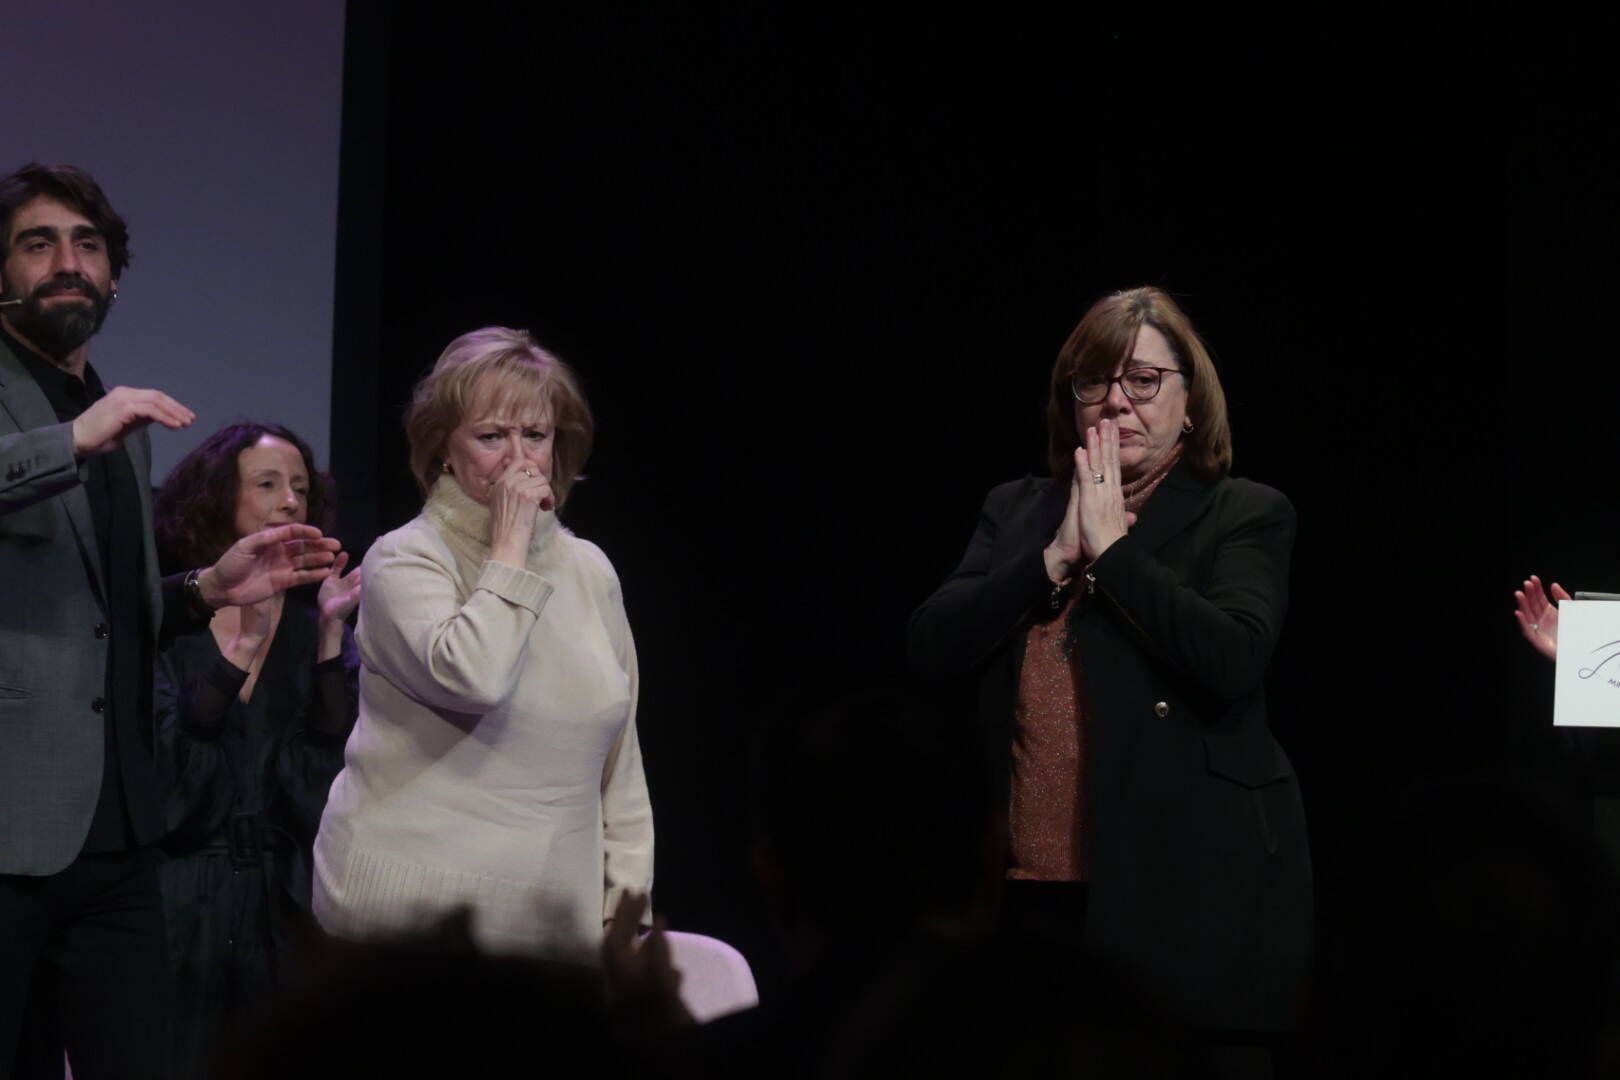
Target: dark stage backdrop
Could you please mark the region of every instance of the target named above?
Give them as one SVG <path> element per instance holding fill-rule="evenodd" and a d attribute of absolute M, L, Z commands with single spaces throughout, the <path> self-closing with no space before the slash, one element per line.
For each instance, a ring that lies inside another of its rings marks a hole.
<path fill-rule="evenodd" d="M 340 310 L 339 336 L 361 343 L 337 376 L 345 421 L 379 433 L 338 460 L 346 482 L 375 493 L 349 519 L 355 533 L 393 528 L 417 509 L 398 425 L 408 388 L 454 334 L 491 322 L 527 327 L 581 371 L 599 419 L 599 448 L 565 518 L 606 550 L 620 571 L 643 665 L 641 731 L 659 827 L 657 903 L 675 925 L 738 941 L 768 977 L 776 970 L 746 867 L 746 743 L 786 684 L 827 691 L 901 670 L 906 616 L 954 566 L 991 484 L 1041 469 L 1043 388 L 1057 347 L 1088 304 L 1106 290 L 1149 281 L 1177 294 L 1213 346 L 1232 406 L 1239 473 L 1283 489 L 1300 513 L 1292 610 L 1272 683 L 1274 727 L 1299 768 L 1319 858 L 1330 879 L 1335 850 L 1382 793 L 1434 769 L 1513 766 L 1574 797 L 1580 789 L 1550 728 L 1550 670 L 1516 639 L 1509 592 L 1532 569 L 1576 587 L 1619 589 L 1610 318 L 1615 282 L 1615 100 L 1601 83 L 1600 35 L 1350 31 L 1280 40 L 1059 21 L 927 21 L 556 14 L 537 20 L 472 3 L 448 21 L 432 9 L 352 7 L 345 182 L 372 177 L 370 198 L 345 198 L 340 284 L 366 300 Z M 873 821 L 863 845 L 929 821 Z M 882 903 L 884 882 L 850 882 Z"/>

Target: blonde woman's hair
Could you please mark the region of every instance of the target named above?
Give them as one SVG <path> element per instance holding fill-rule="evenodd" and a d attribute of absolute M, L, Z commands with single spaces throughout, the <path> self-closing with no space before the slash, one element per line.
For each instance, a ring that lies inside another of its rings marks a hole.
<path fill-rule="evenodd" d="M 565 501 L 593 446 L 594 422 L 576 375 L 568 365 L 538 345 L 527 331 L 488 326 L 453 339 L 415 388 L 404 418 L 412 473 L 425 497 L 443 472 L 448 437 L 462 422 L 475 417 L 526 418 L 543 414 L 554 429 L 552 486 L 559 509 Z"/>

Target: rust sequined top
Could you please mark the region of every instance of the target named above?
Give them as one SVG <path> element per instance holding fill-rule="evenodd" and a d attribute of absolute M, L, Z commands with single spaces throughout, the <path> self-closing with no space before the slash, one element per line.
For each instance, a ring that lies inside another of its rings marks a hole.
<path fill-rule="evenodd" d="M 1085 820 L 1086 713 L 1083 658 L 1067 648 L 1067 623 L 1076 595 L 1073 591 L 1055 618 L 1033 623 L 1027 631 L 1015 710 L 1009 814 L 1010 845 L 1007 878 L 1042 881 L 1083 881 L 1088 879 L 1087 836 Z M 1181 456 L 1180 443 L 1162 466 L 1124 487 L 1126 509 L 1137 512 Z"/>

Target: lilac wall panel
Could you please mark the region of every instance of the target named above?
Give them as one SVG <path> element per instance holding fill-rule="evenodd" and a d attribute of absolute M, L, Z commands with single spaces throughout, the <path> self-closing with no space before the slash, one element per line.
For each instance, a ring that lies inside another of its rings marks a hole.
<path fill-rule="evenodd" d="M 262 4 L 144 0 L 137 4 L 89 2 L 8 6 L 3 31 L 7 118 L 1 170 L 31 159 L 70 161 L 91 170 L 130 225 L 134 261 L 121 284 L 119 300 L 91 352 L 107 383 L 160 387 L 195 410 L 199 421 L 184 433 L 155 432 L 154 480 L 209 432 L 235 417 L 269 418 L 289 425 L 309 439 L 323 465 L 327 462 L 344 15 L 342 0 L 291 0 Z"/>

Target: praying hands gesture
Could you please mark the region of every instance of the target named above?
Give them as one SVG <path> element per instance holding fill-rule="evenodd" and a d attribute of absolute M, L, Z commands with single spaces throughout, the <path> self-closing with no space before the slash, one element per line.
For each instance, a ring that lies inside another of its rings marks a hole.
<path fill-rule="evenodd" d="M 1556 660 L 1557 650 L 1558 601 L 1571 599 L 1570 594 L 1558 583 L 1553 583 L 1549 595 L 1536 575 L 1531 575 L 1514 594 L 1516 605 L 1515 618 L 1524 637 L 1536 650 L 1549 659 Z"/>
<path fill-rule="evenodd" d="M 1077 448 L 1074 455 L 1075 465 L 1066 513 L 1055 537 L 1043 553 L 1048 574 L 1055 584 L 1072 578 L 1076 566 L 1088 564 L 1096 559 L 1135 524 L 1136 515 L 1125 509 L 1119 459 L 1119 438 L 1117 425 L 1111 419 L 1102 419 L 1098 426 L 1086 429 L 1083 445 Z"/>

